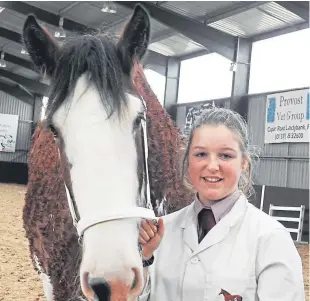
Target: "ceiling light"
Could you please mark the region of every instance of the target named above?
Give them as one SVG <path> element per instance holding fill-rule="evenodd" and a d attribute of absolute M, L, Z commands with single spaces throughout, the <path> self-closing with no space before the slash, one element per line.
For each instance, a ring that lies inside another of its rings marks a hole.
<path fill-rule="evenodd" d="M 116 13 L 116 8 L 113 4 L 108 2 L 107 4 L 106 2 L 101 10 L 102 12 L 114 14 Z"/>
<path fill-rule="evenodd" d="M 231 62 L 231 64 L 229 70 L 229 71 L 234 72 L 236 72 L 237 68 L 237 63 L 235 62 Z"/>
<path fill-rule="evenodd" d="M 59 30 L 57 31 L 55 31 L 54 37 L 59 38 L 66 38 L 66 33 L 63 27 L 64 19 L 63 17 L 60 17 L 59 24 Z"/>
<path fill-rule="evenodd" d="M 6 9 L 4 7 L 0 7 L 0 13 L 4 11 Z"/>
<path fill-rule="evenodd" d="M 4 60 L 4 52 L 1 53 L 0 62 L 0 66 L 1 68 L 5 68 L 6 66 L 6 62 Z"/>
<path fill-rule="evenodd" d="M 22 46 L 21 53 L 21 54 L 28 55 L 29 54 L 25 48 L 23 47 Z"/>

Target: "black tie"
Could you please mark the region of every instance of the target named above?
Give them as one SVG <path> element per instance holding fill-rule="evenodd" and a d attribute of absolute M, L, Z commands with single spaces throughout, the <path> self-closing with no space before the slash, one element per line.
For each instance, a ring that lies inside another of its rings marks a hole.
<path fill-rule="evenodd" d="M 213 228 L 216 223 L 212 210 L 204 208 L 204 209 L 201 210 L 198 215 L 198 223 L 199 227 L 198 236 L 198 242 L 200 243 L 207 233 Z"/>

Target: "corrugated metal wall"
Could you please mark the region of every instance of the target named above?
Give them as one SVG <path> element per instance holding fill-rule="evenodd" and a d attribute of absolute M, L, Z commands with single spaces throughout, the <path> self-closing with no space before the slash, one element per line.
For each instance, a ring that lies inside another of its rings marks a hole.
<path fill-rule="evenodd" d="M 8 153 L 0 152 L 0 161 L 13 162 L 23 163 L 27 163 L 27 159 L 28 151 L 30 147 L 31 133 L 32 123 L 28 122 L 33 119 L 33 106 L 22 101 L 1 91 L 0 92 L 0 113 L 4 114 L 8 114 L 19 115 L 19 121 L 17 135 L 16 148 L 16 152 L 12 153 Z"/>
<path fill-rule="evenodd" d="M 283 187 L 309 189 L 309 143 L 298 143 L 264 144 L 266 97 L 269 94 L 262 94 L 249 96 L 248 123 L 251 133 L 251 141 L 254 146 L 258 146 L 260 151 L 259 156 L 260 158 L 257 164 L 254 180 L 257 185 L 264 185 Z M 298 159 L 288 158 L 289 157 L 299 157 Z"/>

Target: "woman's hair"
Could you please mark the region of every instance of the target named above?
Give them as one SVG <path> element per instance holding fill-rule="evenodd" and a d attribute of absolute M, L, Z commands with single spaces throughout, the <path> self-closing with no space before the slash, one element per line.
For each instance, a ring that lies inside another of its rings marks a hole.
<path fill-rule="evenodd" d="M 240 148 L 244 158 L 248 161 L 248 163 L 246 171 L 243 171 L 240 177 L 238 185 L 239 189 L 248 197 L 253 194 L 252 179 L 253 165 L 252 158 L 254 155 L 254 150 L 252 150 L 249 144 L 249 133 L 247 125 L 245 120 L 238 113 L 228 109 L 222 108 L 213 108 L 204 110 L 200 116 L 196 120 L 193 124 L 188 138 L 188 142 L 185 151 L 182 167 L 182 177 L 185 185 L 192 190 L 193 188 L 188 178 L 189 152 L 195 130 L 200 127 L 204 125 L 209 125 L 218 126 L 223 125 L 225 126 L 237 135 Z"/>

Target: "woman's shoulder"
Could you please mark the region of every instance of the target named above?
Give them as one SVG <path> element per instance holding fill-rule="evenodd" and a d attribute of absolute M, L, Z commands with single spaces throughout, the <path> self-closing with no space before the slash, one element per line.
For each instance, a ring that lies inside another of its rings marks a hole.
<path fill-rule="evenodd" d="M 255 229 L 255 232 L 260 236 L 269 235 L 274 233 L 275 234 L 279 232 L 285 231 L 289 231 L 277 220 L 263 211 L 259 209 L 252 204 L 248 202 L 248 208 L 246 214 L 246 223 L 252 226 L 249 228 Z"/>

